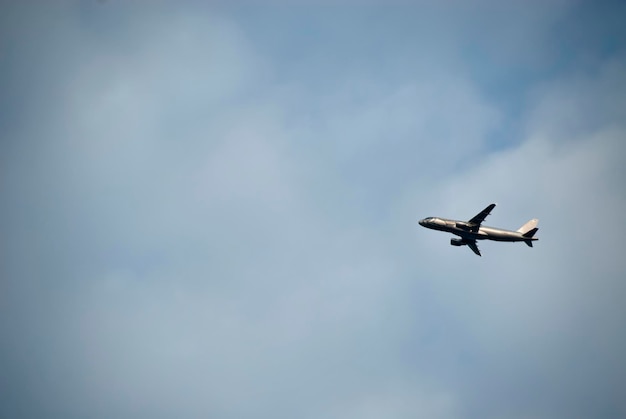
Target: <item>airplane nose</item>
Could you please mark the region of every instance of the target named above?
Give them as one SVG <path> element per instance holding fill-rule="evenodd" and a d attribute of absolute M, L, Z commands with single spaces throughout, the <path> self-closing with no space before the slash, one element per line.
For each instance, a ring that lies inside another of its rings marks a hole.
<path fill-rule="evenodd" d="M 424 220 L 422 219 L 423 220 L 419 220 L 418 223 L 422 226 L 424 226 Z"/>

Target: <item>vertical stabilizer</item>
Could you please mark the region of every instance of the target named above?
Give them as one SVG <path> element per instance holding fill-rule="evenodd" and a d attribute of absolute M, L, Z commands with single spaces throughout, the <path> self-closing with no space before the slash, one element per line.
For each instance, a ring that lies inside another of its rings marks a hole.
<path fill-rule="evenodd" d="M 538 223 L 538 219 L 532 219 L 519 228 L 517 231 L 523 235 L 524 235 L 536 227 Z"/>

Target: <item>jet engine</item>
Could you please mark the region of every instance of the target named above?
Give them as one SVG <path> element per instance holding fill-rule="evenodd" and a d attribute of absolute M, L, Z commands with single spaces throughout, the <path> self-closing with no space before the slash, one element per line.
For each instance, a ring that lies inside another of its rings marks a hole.
<path fill-rule="evenodd" d="M 463 246 L 465 244 L 462 239 L 460 239 L 452 238 L 450 242 L 451 245 L 456 246 Z"/>

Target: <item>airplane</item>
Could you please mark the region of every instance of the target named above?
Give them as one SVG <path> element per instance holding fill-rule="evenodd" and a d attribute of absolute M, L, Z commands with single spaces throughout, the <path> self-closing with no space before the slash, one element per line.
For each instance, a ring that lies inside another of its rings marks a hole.
<path fill-rule="evenodd" d="M 454 246 L 462 246 L 467 245 L 476 255 L 481 256 L 480 251 L 476 243 L 477 240 L 489 240 L 511 242 L 524 241 L 529 247 L 533 247 L 532 242 L 539 239 L 534 236 L 538 229 L 537 227 L 538 219 L 533 219 L 527 222 L 516 231 L 505 230 L 481 225 L 484 220 L 492 211 L 496 204 L 491 204 L 468 221 L 463 221 L 447 219 L 438 217 L 430 217 L 422 219 L 418 223 L 422 226 L 431 229 L 442 231 L 449 232 L 461 238 L 452 238 L 450 244 Z"/>

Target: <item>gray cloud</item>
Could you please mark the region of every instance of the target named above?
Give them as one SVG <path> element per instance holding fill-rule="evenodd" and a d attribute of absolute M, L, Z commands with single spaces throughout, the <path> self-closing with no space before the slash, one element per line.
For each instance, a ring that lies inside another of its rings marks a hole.
<path fill-rule="evenodd" d="M 0 330 L 5 338 L 0 350 L 0 416 L 21 417 L 321 417 L 619 417 L 626 410 L 619 392 L 626 375 L 620 359 L 626 341 L 621 330 L 624 265 L 620 258 L 622 225 L 614 225 L 607 235 L 602 219 L 618 219 L 626 206 L 621 180 L 624 130 L 619 98 L 606 98 L 623 85 L 620 56 L 596 64 L 599 71 L 536 85 L 522 116 L 519 145 L 490 151 L 488 137 L 513 118 L 490 101 L 467 68 L 438 65 L 439 75 L 423 71 L 415 79 L 382 77 L 365 71 L 354 77 L 341 72 L 321 88 L 305 70 L 283 78 L 289 58 L 273 50 L 245 24 L 245 12 L 218 15 L 207 9 L 125 6 L 110 3 L 53 8 L 37 39 L 26 40 L 29 24 L 4 29 L 25 47 L 3 71 L 3 87 L 13 99 L 24 89 L 17 118 L 2 129 L 2 286 Z M 500 203 L 489 223 L 514 228 L 533 216 L 542 219 L 537 248 L 485 242 L 483 259 L 448 245 L 446 237 L 418 229 L 415 219 L 430 215 L 469 217 L 493 199 Z M 462 64 L 455 48 L 467 41 L 454 34 L 440 44 L 423 42 Z M 312 61 L 328 45 L 310 41 Z M 310 24 L 328 23 L 320 13 Z"/>
<path fill-rule="evenodd" d="M 524 253 L 513 247 L 484 245 L 482 249 L 499 262 L 495 265 L 475 265 L 468 255 L 453 256 L 468 259 L 468 266 L 444 265 L 441 281 L 450 281 L 449 277 L 467 277 L 469 282 L 453 283 L 463 291 L 441 289 L 443 301 L 452 302 L 472 342 L 466 348 L 476 364 L 461 367 L 481 375 L 465 384 L 474 391 L 475 415 L 500 417 L 512 413 L 544 417 L 583 417 L 601 413 L 609 417 L 619 417 L 625 408 L 614 389 L 621 387 L 626 374 L 617 354 L 623 352 L 626 341 L 618 325 L 626 314 L 620 307 L 626 290 L 621 279 L 626 268 L 620 257 L 623 225 L 607 221 L 619 219 L 626 202 L 624 191 L 619 185 L 624 173 L 618 156 L 623 155 L 625 131 L 621 119 L 607 116 L 619 111 L 619 107 L 606 108 L 600 103 L 600 115 L 588 114 L 589 100 L 605 97 L 599 94 L 607 84 L 620 83 L 612 72 L 601 72 L 602 76 L 584 83 L 587 94 L 569 103 L 570 112 L 576 113 L 581 128 L 572 136 L 572 129 L 557 116 L 562 113 L 563 91 L 569 96 L 580 88 L 577 80 L 545 91 L 539 100 L 543 119 L 530 128 L 529 139 L 520 147 L 491 155 L 474 170 L 446 179 L 431 203 L 444 214 L 473 213 L 468 203 L 480 208 L 480 202 L 506 202 L 490 217 L 492 225 L 508 225 L 514 229 L 531 215 L 540 217 L 540 252 Z M 434 237 L 428 236 L 428 252 L 447 253 L 445 243 L 432 250 Z M 408 207 L 417 207 L 420 198 L 415 195 Z M 611 123 L 597 124 L 598 117 L 611 119 Z M 607 223 L 611 225 L 605 232 L 598 231 Z M 474 274 L 466 274 L 468 269 L 478 269 Z"/>

